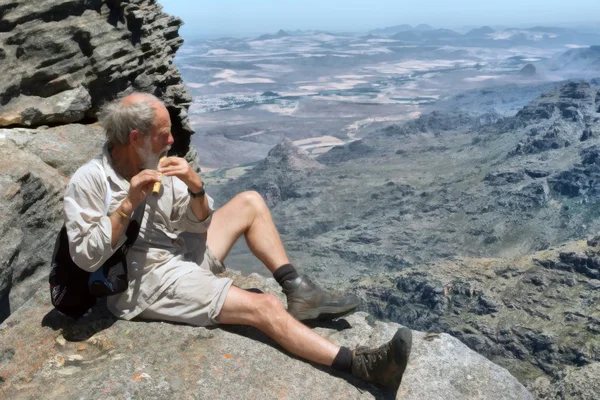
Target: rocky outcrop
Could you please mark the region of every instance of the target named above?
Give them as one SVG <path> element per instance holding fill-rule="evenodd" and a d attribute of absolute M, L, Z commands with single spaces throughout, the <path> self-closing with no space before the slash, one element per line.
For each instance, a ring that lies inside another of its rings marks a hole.
<path fill-rule="evenodd" d="M 514 119 L 510 119 L 504 123 L 505 130 L 512 130 L 527 129 L 526 137 L 514 149 L 513 154 L 533 154 L 568 147 L 573 144 L 597 136 L 596 127 L 600 117 L 597 113 L 596 98 L 598 92 L 587 83 L 573 82 L 562 86 L 553 91 L 547 93 L 532 102 L 518 112 Z"/>
<path fill-rule="evenodd" d="M 0 138 L 0 185 L 3 189 L 0 198 L 0 258 L 0 320 L 4 320 L 8 315 L 22 304 L 42 285 L 46 283 L 48 269 L 56 236 L 62 220 L 62 197 L 67 178 L 45 163 L 37 156 L 21 150 L 11 142 Z"/>
<path fill-rule="evenodd" d="M 267 204 L 271 206 L 288 199 L 301 196 L 296 187 L 298 181 L 309 172 L 323 168 L 323 165 L 309 157 L 308 153 L 294 144 L 291 140 L 286 138 L 279 144 L 271 149 L 265 159 L 257 164 L 244 175 L 244 188 L 237 187 L 234 181 L 219 197 L 229 199 L 244 190 L 255 190 L 263 196 Z"/>
<path fill-rule="evenodd" d="M 175 141 L 172 153 L 186 157 L 199 170 L 196 152 L 189 145 L 192 132 L 186 113 L 191 99 L 173 62 L 174 53 L 184 41 L 177 33 L 183 21 L 165 14 L 156 0 L 47 0 L 35 2 L 24 0 L 7 0 L 0 5 L 0 74 L 5 78 L 0 81 L 0 152 L 3 162 L 0 166 L 0 177 L 5 193 L 0 199 L 0 228 L 2 264 L 0 268 L 0 321 L 26 300 L 46 277 L 56 234 L 62 222 L 62 194 L 66 180 L 78 167 L 101 151 L 104 133 L 96 123 L 96 113 L 102 103 L 133 91 L 151 92 L 163 101 L 170 113 Z"/>
<path fill-rule="evenodd" d="M 0 326 L 2 341 L 0 348 L 0 398 L 28 398 L 63 399 L 117 397 L 166 398 L 294 398 L 320 399 L 325 398 L 354 399 L 393 398 L 405 400 L 436 399 L 524 400 L 532 398 L 528 391 L 504 369 L 485 359 L 448 334 L 432 335 L 414 331 L 412 355 L 399 391 L 395 394 L 347 375 L 333 372 L 327 368 L 315 366 L 286 354 L 278 345 L 258 331 L 245 327 L 200 328 L 157 322 L 128 321 L 116 320 L 102 307 L 97 307 L 88 317 L 76 322 L 66 321 L 50 308 L 46 291 L 42 290 Z M 314 327 L 317 332 L 338 344 L 354 348 L 358 345 L 375 347 L 390 339 L 398 327 L 397 324 L 375 321 L 367 313 L 359 312 L 342 319 Z M 275 281 L 252 275 L 248 277 L 231 274 L 238 286 L 257 289 L 283 297 Z"/>
<path fill-rule="evenodd" d="M 600 283 L 598 270 L 600 255 L 598 238 L 587 241 L 574 242 L 558 248 L 515 259 L 465 259 L 457 261 L 438 262 L 427 267 L 411 268 L 399 273 L 365 279 L 354 286 L 367 300 L 367 308 L 376 316 L 430 332 L 447 332 L 458 338 L 472 349 L 507 368 L 523 382 L 527 382 L 539 398 L 580 398 L 579 394 L 586 393 L 587 398 L 597 398 L 600 394 L 598 386 L 579 386 L 592 371 L 597 370 L 600 359 L 600 315 L 595 304 Z"/>
<path fill-rule="evenodd" d="M 100 105 L 105 101 L 132 91 L 152 92 L 165 102 L 173 123 L 173 133 L 176 138 L 176 152 L 186 155 L 191 129 L 187 115 L 191 99 L 172 60 L 176 51 L 184 42 L 177 32 L 183 21 L 163 13 L 155 0 L 93 0 L 79 1 L 47 0 L 40 3 L 23 0 L 9 0 L 0 7 L 0 42 L 1 54 L 0 73 L 7 78 L 0 83 L 0 126 L 20 126 L 33 127 L 93 120 Z"/>

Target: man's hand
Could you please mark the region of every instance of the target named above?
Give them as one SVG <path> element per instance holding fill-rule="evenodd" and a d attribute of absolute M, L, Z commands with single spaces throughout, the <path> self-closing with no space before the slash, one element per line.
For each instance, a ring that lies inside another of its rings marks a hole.
<path fill-rule="evenodd" d="M 194 171 L 185 159 L 177 157 L 168 157 L 162 161 L 159 166 L 158 171 L 162 173 L 166 176 L 175 176 L 185 183 L 192 192 L 197 192 L 201 190 L 203 184 L 201 179 L 198 174 Z"/>
<path fill-rule="evenodd" d="M 130 216 L 137 207 L 146 197 L 150 193 L 155 182 L 161 182 L 161 177 L 158 171 L 146 169 L 142 171 L 133 177 L 130 182 L 130 188 L 126 198 L 120 207 Z"/>

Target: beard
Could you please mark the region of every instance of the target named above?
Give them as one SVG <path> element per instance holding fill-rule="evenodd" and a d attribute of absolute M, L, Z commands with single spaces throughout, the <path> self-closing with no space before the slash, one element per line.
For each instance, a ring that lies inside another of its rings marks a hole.
<path fill-rule="evenodd" d="M 157 154 L 152 151 L 152 143 L 150 138 L 147 138 L 144 142 L 143 147 L 135 149 L 142 163 L 141 168 L 144 169 L 157 169 L 158 167 L 159 161 L 162 156 L 166 156 L 167 152 L 170 150 L 171 146 L 167 146 L 159 151 Z"/>

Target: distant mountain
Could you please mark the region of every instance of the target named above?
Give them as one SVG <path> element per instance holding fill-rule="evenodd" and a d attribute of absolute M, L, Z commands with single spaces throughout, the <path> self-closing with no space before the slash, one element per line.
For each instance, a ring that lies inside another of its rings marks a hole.
<path fill-rule="evenodd" d="M 381 35 L 391 35 L 395 34 L 399 32 L 412 30 L 414 28 L 410 25 L 406 24 L 402 24 L 400 25 L 392 26 L 390 27 L 382 28 L 371 30 L 367 32 L 368 34 Z"/>
<path fill-rule="evenodd" d="M 400 32 L 392 36 L 393 39 L 412 42 L 438 41 L 440 40 L 445 41 L 457 39 L 462 37 L 463 35 L 457 32 L 447 29 L 434 29 L 436 30 L 424 31 L 416 31 L 416 30 Z"/>
<path fill-rule="evenodd" d="M 488 26 L 485 26 L 471 30 L 464 35 L 467 37 L 484 37 L 487 35 L 493 34 L 496 30 Z"/>
<path fill-rule="evenodd" d="M 600 46 L 592 46 L 585 48 L 578 48 L 569 50 L 552 58 L 543 64 L 551 71 L 560 71 L 575 70 L 580 71 L 584 76 L 588 73 L 592 74 L 596 74 L 600 73 Z"/>
<path fill-rule="evenodd" d="M 279 30 L 277 33 L 273 34 L 265 34 L 260 36 L 255 40 L 268 40 L 281 38 L 291 36 L 290 34 L 283 30 Z"/>
<path fill-rule="evenodd" d="M 420 31 L 428 31 L 436 29 L 430 25 L 426 24 L 420 24 L 415 27 L 415 30 Z"/>

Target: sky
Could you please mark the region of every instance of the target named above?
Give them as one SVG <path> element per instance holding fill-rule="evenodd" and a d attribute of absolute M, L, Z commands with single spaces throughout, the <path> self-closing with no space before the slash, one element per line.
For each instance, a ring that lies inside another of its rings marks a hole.
<path fill-rule="evenodd" d="M 240 36 L 275 32 L 280 29 L 326 30 L 338 32 L 364 32 L 371 29 L 401 24 L 415 25 L 423 23 L 442 28 L 456 28 L 464 26 L 500 25 L 509 26 L 536 26 L 540 25 L 571 26 L 581 24 L 597 24 L 600 19 L 600 0 L 502 0 L 493 2 L 481 0 L 285 0 L 159 0 L 165 12 L 182 18 L 185 23 L 180 32 L 184 38 L 192 37 Z"/>

